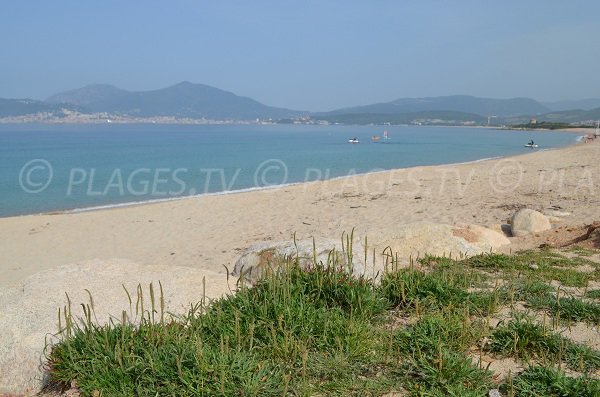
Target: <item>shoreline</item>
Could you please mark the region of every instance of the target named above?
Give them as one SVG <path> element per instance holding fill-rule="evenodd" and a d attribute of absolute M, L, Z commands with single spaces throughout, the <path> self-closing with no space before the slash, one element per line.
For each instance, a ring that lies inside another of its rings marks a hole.
<path fill-rule="evenodd" d="M 467 163 L 411 167 L 275 187 L 261 190 L 179 198 L 172 200 L 77 212 L 0 217 L 0 238 L 3 242 L 3 254 L 0 263 L 4 276 L 0 280 L 0 286 L 17 285 L 32 274 L 66 264 L 123 260 L 143 266 L 154 265 L 195 268 L 225 276 L 225 266 L 231 269 L 243 249 L 255 243 L 270 241 L 290 241 L 295 232 L 299 238 L 335 239 L 355 228 L 355 237 L 376 243 L 392 235 L 396 225 L 425 221 L 445 224 L 472 223 L 499 230 L 516 209 L 526 207 L 541 211 L 569 212 L 563 224 L 577 225 L 600 218 L 600 140 L 560 148 L 494 159 L 478 160 Z"/>
<path fill-rule="evenodd" d="M 38 212 L 1 216 L 0 219 L 32 216 L 69 214 L 90 212 L 157 204 L 161 203 L 199 198 L 213 196 L 224 196 L 284 188 L 292 186 L 314 183 L 340 180 L 348 178 L 359 177 L 403 170 L 408 170 L 419 167 L 445 167 L 465 165 L 488 161 L 517 157 L 533 154 L 531 153 L 519 153 L 521 154 L 502 155 L 461 162 L 413 166 L 364 172 L 351 175 L 345 175 L 322 179 L 307 181 L 290 182 L 282 184 L 259 187 L 253 187 L 215 192 L 211 192 L 180 196 L 163 198 L 159 198 L 137 201 L 128 201 L 109 204 L 94 205 L 87 207 L 79 207 Z M 575 141 L 565 146 L 549 148 L 539 148 L 534 152 L 542 152 L 559 150 L 584 143 L 585 136 L 580 136 Z M 580 131 L 558 130 L 550 130 L 541 132 L 569 132 L 577 135 Z M 512 130 L 508 129 L 498 131 L 506 131 L 523 132 L 523 130 Z M 485 127 L 475 127 L 478 128 L 487 128 Z"/>
<path fill-rule="evenodd" d="M 243 188 L 243 189 L 204 193 L 166 198 L 127 202 L 87 207 L 76 208 L 35 213 L 5 216 L 0 219 L 25 217 L 30 216 L 57 215 L 82 213 L 141 206 L 184 200 L 213 196 L 223 196 L 241 194 L 271 190 L 275 190 L 299 185 L 340 180 L 350 178 L 366 176 L 411 169 L 419 167 L 442 167 L 474 164 L 482 162 L 531 154 L 530 152 L 523 154 L 492 157 L 463 162 L 415 166 L 374 171 L 351 175 L 347 175 L 309 181 L 293 182 L 283 184 L 260 187 Z M 559 150 L 562 148 L 553 148 L 551 149 L 541 149 L 537 151 Z M 581 143 L 579 140 L 573 144 Z"/>

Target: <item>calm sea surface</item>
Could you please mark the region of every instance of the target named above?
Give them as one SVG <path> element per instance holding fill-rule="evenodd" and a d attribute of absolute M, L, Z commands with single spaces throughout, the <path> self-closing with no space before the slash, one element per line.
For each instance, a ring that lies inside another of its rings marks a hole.
<path fill-rule="evenodd" d="M 464 162 L 487 158 L 525 153 L 532 150 L 522 146 L 531 138 L 544 149 L 565 146 L 576 141 L 577 135 L 561 133 L 495 131 L 491 129 L 393 126 L 387 128 L 391 140 L 371 143 L 371 135 L 383 135 L 384 126 L 366 126 L 220 125 L 216 126 L 180 125 L 108 125 L 0 125 L 0 216 L 7 216 L 110 205 L 210 193 L 260 188 L 281 184 L 309 181 L 404 167 Z M 346 143 L 352 137 L 358 137 L 360 144 Z"/>

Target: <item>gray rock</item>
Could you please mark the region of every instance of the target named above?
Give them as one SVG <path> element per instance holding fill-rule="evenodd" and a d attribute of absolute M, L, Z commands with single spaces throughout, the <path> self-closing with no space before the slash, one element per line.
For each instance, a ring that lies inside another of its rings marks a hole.
<path fill-rule="evenodd" d="M 65 292 L 69 295 L 73 315 L 80 318 L 83 314 L 80 303 L 89 304 L 90 300 L 87 289 L 93 297 L 95 313 L 99 323 L 104 324 L 111 318 L 121 321 L 122 310 L 127 310 L 130 321 L 135 322 L 136 288 L 141 284 L 146 310 L 150 308 L 149 286 L 152 281 L 157 303 L 160 295 L 159 280 L 163 285 L 165 311 L 180 314 L 187 312 L 190 304 L 203 299 L 203 277 L 205 277 L 205 292 L 207 298 L 216 298 L 228 292 L 225 275 L 191 268 L 167 266 L 141 266 L 125 260 L 95 261 L 62 266 L 33 275 L 17 286 L 0 290 L 0 394 L 33 395 L 40 391 L 46 380 L 44 349 L 46 341 L 51 344 L 58 341 L 58 310 L 68 304 Z M 123 285 L 127 288 L 133 299 L 133 305 L 131 309 Z"/>
<path fill-rule="evenodd" d="M 470 256 L 493 251 L 510 242 L 504 234 L 478 225 L 468 224 L 451 225 L 424 222 L 400 225 L 391 237 L 377 243 L 377 247 L 380 252 L 388 247 L 388 251 L 398 256 L 400 263 L 407 263 L 411 258 L 422 257 L 427 254 L 438 256 L 451 256 L 456 258 L 462 256 Z"/>
<path fill-rule="evenodd" d="M 256 282 L 268 269 L 277 270 L 273 268 L 287 259 L 293 260 L 297 258 L 300 266 L 306 269 L 318 264 L 326 265 L 333 262 L 332 258 L 337 257 L 336 263 L 344 269 L 355 275 L 360 275 L 364 273 L 364 249 L 361 244 L 353 243 L 352 248 L 352 262 L 348 260 L 347 248 L 342 246 L 341 240 L 330 240 L 326 239 L 316 240 L 313 245 L 313 239 L 306 239 L 296 241 L 266 242 L 254 244 L 246 249 L 235 263 L 232 275 L 252 284 Z"/>
<path fill-rule="evenodd" d="M 529 209 L 522 209 L 513 214 L 511 221 L 511 229 L 512 235 L 516 237 L 525 236 L 534 233 L 542 232 L 551 228 L 551 223 L 547 216 L 537 211 Z"/>

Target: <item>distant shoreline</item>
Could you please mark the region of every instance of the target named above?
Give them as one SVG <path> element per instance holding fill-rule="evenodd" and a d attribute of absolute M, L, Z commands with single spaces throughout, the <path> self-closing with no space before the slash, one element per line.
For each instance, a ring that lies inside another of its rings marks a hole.
<path fill-rule="evenodd" d="M 532 153 L 520 153 L 518 154 L 513 154 L 488 157 L 466 161 L 455 162 L 439 164 L 421 165 L 402 167 L 357 173 L 349 176 L 345 175 L 316 180 L 291 182 L 281 184 L 259 187 L 252 187 L 229 190 L 177 196 L 173 197 L 153 198 L 142 200 L 68 208 L 38 212 L 27 213 L 4 216 L 0 216 L 0 219 L 28 217 L 26 216 L 66 215 L 111 210 L 123 208 L 134 207 L 196 199 L 200 199 L 206 197 L 217 197 L 275 190 L 302 185 L 316 183 L 325 183 L 358 177 L 359 178 L 367 178 L 370 176 L 414 169 L 424 167 L 447 167 L 462 166 L 499 160 L 510 159 L 516 158 L 520 156 L 527 156 Z M 446 128 L 450 127 L 461 128 L 482 128 L 495 129 L 501 132 L 523 132 L 523 130 L 499 129 L 492 126 L 486 127 L 436 126 L 425 126 L 428 128 L 435 127 Z M 581 144 L 584 136 L 566 146 L 535 150 L 537 152 L 555 151 Z M 538 132 L 563 132 L 576 134 L 580 134 L 580 130 L 575 128 L 567 130 L 546 130 Z"/>
<path fill-rule="evenodd" d="M 31 124 L 54 125 L 108 125 L 113 124 L 122 125 L 126 124 L 151 125 L 267 125 L 278 124 L 274 122 L 263 120 L 220 120 L 198 119 L 181 119 L 168 117 L 150 118 L 121 118 L 117 117 L 101 118 L 87 118 L 75 119 L 53 118 L 48 119 L 44 118 L 14 117 L 5 117 L 0 119 L 0 125 L 22 125 Z"/>
<path fill-rule="evenodd" d="M 497 128 L 502 130 L 523 131 L 546 132 L 566 132 L 585 133 L 596 130 L 593 126 L 586 127 L 578 126 L 580 127 L 562 128 L 553 129 L 547 128 L 523 128 L 515 127 Z"/>
<path fill-rule="evenodd" d="M 452 127 L 461 128 L 483 128 L 494 129 L 502 131 L 519 131 L 585 133 L 595 130 L 595 126 L 580 126 L 569 128 L 560 128 L 554 129 L 539 127 L 541 128 L 527 128 L 508 126 L 494 125 L 454 124 L 435 123 L 419 125 L 411 124 L 375 124 L 331 123 L 319 123 L 318 121 L 310 123 L 283 123 L 271 120 L 224 120 L 176 118 L 170 117 L 136 118 L 127 118 L 123 117 L 68 119 L 59 118 L 45 119 L 33 119 L 23 116 L 24 117 L 8 117 L 0 118 L 0 125 L 108 125 L 112 124 L 119 125 L 283 125 L 281 126 L 295 125 L 336 126 L 393 127 L 441 127 L 448 128 Z"/>

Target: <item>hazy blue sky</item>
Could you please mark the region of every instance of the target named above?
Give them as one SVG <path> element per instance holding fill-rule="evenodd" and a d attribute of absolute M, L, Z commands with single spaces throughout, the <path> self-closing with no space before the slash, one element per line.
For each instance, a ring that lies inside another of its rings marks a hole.
<path fill-rule="evenodd" d="M 527 96 L 542 100 L 576 99 L 600 96 L 600 1 L 511 0 L 435 1 L 431 0 L 313 1 L 162 1 L 2 0 L 0 7 L 0 97 L 30 97 L 42 99 L 56 92 L 93 83 L 107 83 L 131 90 L 144 90 L 164 87 L 184 80 L 211 85 L 253 98 L 270 105 L 310 110 L 323 110 L 408 97 L 466 94 L 493 97 Z"/>

